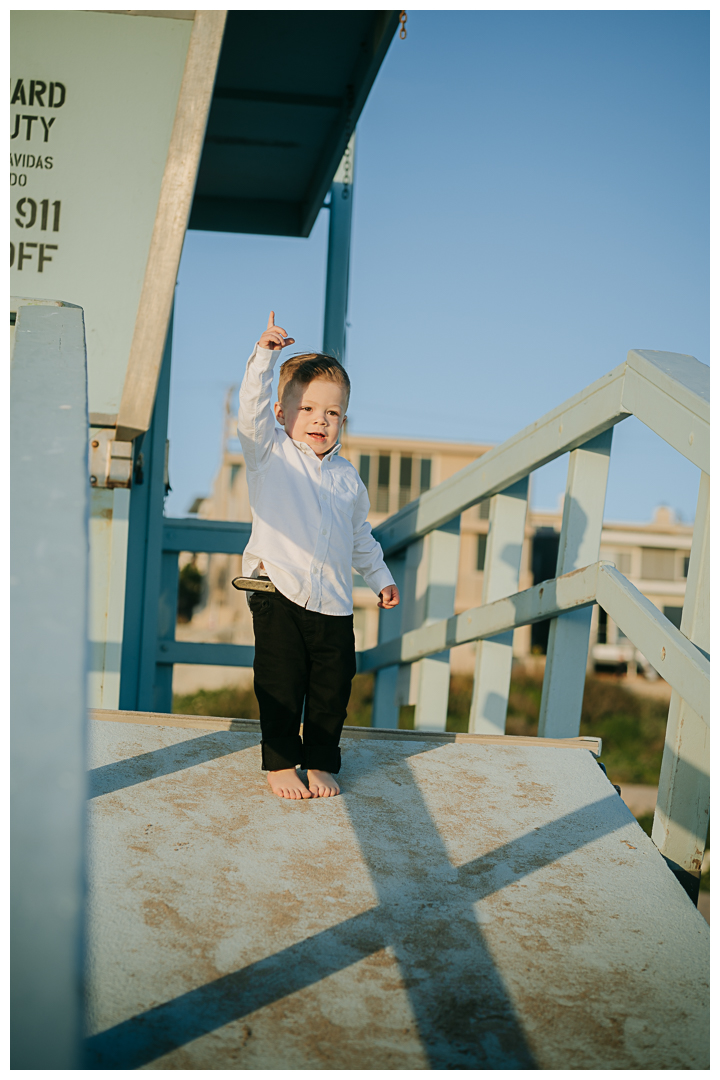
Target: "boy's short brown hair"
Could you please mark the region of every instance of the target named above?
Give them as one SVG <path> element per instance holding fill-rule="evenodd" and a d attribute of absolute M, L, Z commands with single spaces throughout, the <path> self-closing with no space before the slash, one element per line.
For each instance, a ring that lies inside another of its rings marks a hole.
<path fill-rule="evenodd" d="M 344 390 L 346 407 L 349 400 L 351 386 L 348 376 L 344 368 L 336 358 L 325 354 L 309 353 L 292 356 L 280 366 L 279 373 L 278 397 L 281 404 L 288 390 L 303 388 L 315 379 L 321 379 L 338 384 Z"/>

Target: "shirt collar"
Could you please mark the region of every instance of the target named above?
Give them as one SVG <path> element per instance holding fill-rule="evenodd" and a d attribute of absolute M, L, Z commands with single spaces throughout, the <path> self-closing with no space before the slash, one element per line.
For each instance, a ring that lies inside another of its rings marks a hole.
<path fill-rule="evenodd" d="M 334 445 L 332 449 L 325 454 L 322 458 L 318 457 L 308 444 L 292 439 L 294 445 L 303 453 L 316 458 L 319 462 L 330 458 L 340 451 L 342 443 L 338 442 Z"/>

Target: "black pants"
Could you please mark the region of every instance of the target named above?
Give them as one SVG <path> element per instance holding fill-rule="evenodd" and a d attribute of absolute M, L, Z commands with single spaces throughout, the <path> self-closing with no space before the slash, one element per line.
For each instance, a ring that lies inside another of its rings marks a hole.
<path fill-rule="evenodd" d="M 272 593 L 256 592 L 249 595 L 255 635 L 254 686 L 259 705 L 262 736 L 262 767 L 268 771 L 300 766 L 336 773 L 340 770 L 339 742 L 356 667 L 353 616 L 333 616 L 306 610 L 276 591 Z M 304 704 L 305 709 L 302 741 L 299 733 Z"/>

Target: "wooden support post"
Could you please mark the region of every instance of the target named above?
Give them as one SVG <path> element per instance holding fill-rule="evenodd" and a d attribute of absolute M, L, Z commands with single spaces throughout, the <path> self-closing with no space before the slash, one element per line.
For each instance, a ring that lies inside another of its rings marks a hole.
<path fill-rule="evenodd" d="M 379 670 L 376 675 L 373 702 L 372 726 L 382 728 L 397 728 L 399 720 L 399 708 L 398 685 L 399 665 L 393 665 Z M 396 555 L 387 559 L 387 565 L 398 587 L 400 594 L 400 603 L 396 608 L 388 610 L 380 609 L 378 625 L 378 644 L 392 640 L 401 635 L 404 603 L 406 552 L 403 550 Z"/>
<path fill-rule="evenodd" d="M 699 875 L 706 840 L 709 818 L 709 727 L 674 689 L 671 698 L 652 835 L 653 841 L 665 857 L 690 874 Z M 703 651 L 708 652 L 710 641 L 710 605 L 709 584 L 710 542 L 709 475 L 703 472 L 701 478 L 681 626 L 681 632 Z"/>
<path fill-rule="evenodd" d="M 611 427 L 570 453 L 570 458 L 556 573 L 559 577 L 599 560 L 600 547 L 612 437 Z M 592 611 L 586 608 L 561 615 L 551 621 L 541 703 L 538 734 L 543 737 L 574 737 L 579 733 Z"/>
<path fill-rule="evenodd" d="M 10 742 L 11 855 L 10 878 L 11 955 L 10 1010 L 11 1069 L 46 1074 L 53 1070 L 82 1071 L 84 910 L 86 897 L 87 731 L 88 560 L 87 379 L 84 321 L 81 308 L 32 300 L 18 308 L 10 390 L 11 449 L 10 474 L 11 723 Z"/>
<path fill-rule="evenodd" d="M 327 267 L 324 323 L 323 350 L 326 354 L 336 356 L 344 365 L 345 354 L 349 277 L 355 143 L 355 135 L 353 132 L 332 184 L 330 194 L 330 218 L 328 236 Z"/>
<path fill-rule="evenodd" d="M 161 560 L 160 591 L 158 607 L 158 642 L 174 642 L 177 617 L 179 574 L 178 553 L 163 551 Z M 153 697 L 154 702 L 153 711 L 172 713 L 172 685 L 173 663 L 156 663 Z"/>
<path fill-rule="evenodd" d="M 484 569 L 482 603 L 486 604 L 518 592 L 528 499 L 528 477 L 491 498 L 489 528 Z M 513 631 L 496 638 L 478 642 L 469 726 L 469 732 L 477 734 L 504 734 L 505 730 L 512 662 Z"/>
<path fill-rule="evenodd" d="M 135 459 L 135 479 L 131 491 L 124 624 L 121 670 L 120 708 L 133 710 L 153 708 L 158 630 L 159 599 L 164 526 L 165 469 L 173 322 L 172 313 L 150 429 L 143 438 Z"/>
<path fill-rule="evenodd" d="M 404 631 L 452 617 L 454 610 L 460 546 L 460 517 L 458 516 L 417 542 L 417 550 L 422 553 L 419 560 L 413 559 L 409 550 L 405 582 L 406 600 L 405 616 L 412 624 L 403 626 Z M 415 730 L 445 730 L 450 680 L 450 650 L 419 661 L 412 665 L 409 681 L 408 703 L 415 705 Z"/>
<path fill-rule="evenodd" d="M 132 440 L 149 429 L 162 364 L 180 259 L 195 187 L 227 14 L 226 11 L 196 10 L 160 193 L 117 422 L 117 440 Z"/>

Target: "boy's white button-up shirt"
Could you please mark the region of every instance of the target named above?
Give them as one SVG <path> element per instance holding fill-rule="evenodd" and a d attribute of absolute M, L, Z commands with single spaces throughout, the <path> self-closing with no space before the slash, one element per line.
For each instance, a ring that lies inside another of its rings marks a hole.
<path fill-rule="evenodd" d="M 244 454 L 253 520 L 250 539 L 243 555 L 243 575 L 258 577 L 260 563 L 277 589 L 291 601 L 312 611 L 341 616 L 352 614 L 352 568 L 362 575 L 367 585 L 377 594 L 393 582 L 367 519 L 370 506 L 367 490 L 352 464 L 338 455 L 339 443 L 321 459 L 308 444 L 293 440 L 276 423 L 271 401 L 274 365 L 281 351 L 256 347 L 249 359 L 239 395 L 238 433 Z"/>

